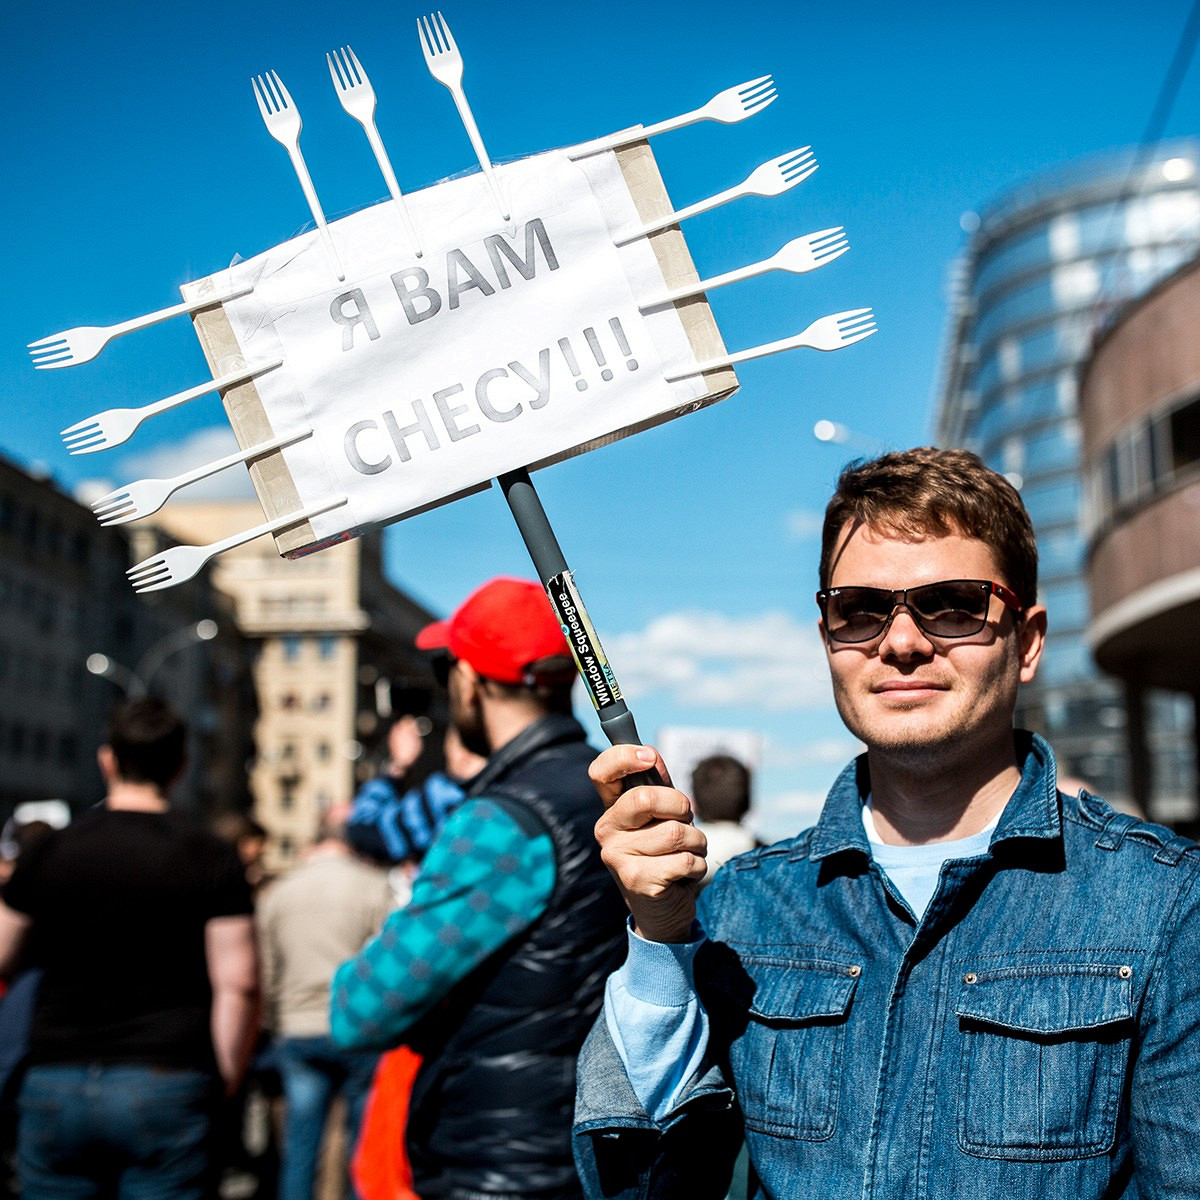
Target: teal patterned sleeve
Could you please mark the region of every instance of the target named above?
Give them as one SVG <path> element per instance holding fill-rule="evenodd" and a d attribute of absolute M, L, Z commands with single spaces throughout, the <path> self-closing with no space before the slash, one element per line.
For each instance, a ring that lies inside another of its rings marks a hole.
<path fill-rule="evenodd" d="M 547 907 L 556 879 L 553 843 L 547 832 L 530 837 L 502 807 L 484 798 L 464 802 L 448 820 L 426 856 L 409 904 L 389 916 L 379 935 L 336 971 L 332 985 L 331 1024 L 333 1040 L 348 1048 L 383 1049 L 402 1043 L 405 1032 L 483 961 L 538 919 Z"/>

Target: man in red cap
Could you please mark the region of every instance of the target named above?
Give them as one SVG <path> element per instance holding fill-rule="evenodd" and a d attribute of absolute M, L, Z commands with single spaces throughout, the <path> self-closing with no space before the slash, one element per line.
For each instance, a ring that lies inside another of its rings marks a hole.
<path fill-rule="evenodd" d="M 594 755 L 570 709 L 575 671 L 568 646 L 543 590 L 537 584 L 499 577 L 475 591 L 449 619 L 420 631 L 417 646 L 438 652 L 448 691 L 452 722 L 467 747 L 487 756 L 487 763 L 430 848 L 407 907 L 391 915 L 378 937 L 338 970 L 333 984 L 332 1033 L 344 1046 L 381 1049 L 405 1042 L 424 1057 L 409 1112 L 407 1139 L 416 1192 L 425 1200 L 576 1200 L 583 1196 L 570 1155 L 575 1059 L 601 1003 L 605 977 L 623 959 L 625 908 L 599 857 L 592 830 L 601 810 L 586 771 Z"/>

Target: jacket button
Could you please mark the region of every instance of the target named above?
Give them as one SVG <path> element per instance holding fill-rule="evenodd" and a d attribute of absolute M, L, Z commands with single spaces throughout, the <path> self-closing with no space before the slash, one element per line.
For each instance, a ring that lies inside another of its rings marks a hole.
<path fill-rule="evenodd" d="M 1119 968 L 1118 973 L 1119 977 L 1123 979 L 1128 979 L 1132 977 L 1133 971 L 1132 967 L 1128 965 L 1123 965 Z"/>
<path fill-rule="evenodd" d="M 855 978 L 860 977 L 862 968 L 858 964 L 848 967 L 848 973 L 850 977 Z"/>
<path fill-rule="evenodd" d="M 964 976 L 964 983 L 969 985 L 977 982 L 977 974 L 970 972 Z"/>

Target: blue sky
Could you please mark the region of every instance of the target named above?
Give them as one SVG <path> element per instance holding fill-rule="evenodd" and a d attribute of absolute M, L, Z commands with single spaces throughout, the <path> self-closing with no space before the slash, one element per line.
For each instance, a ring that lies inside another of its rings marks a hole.
<path fill-rule="evenodd" d="M 759 789 L 771 831 L 803 821 L 853 747 L 831 707 L 813 608 L 819 514 L 842 461 L 860 451 L 928 441 L 944 319 L 946 270 L 964 242 L 959 217 L 1035 171 L 1140 139 L 1187 14 L 1187 3 L 1036 2 L 812 5 L 785 0 L 737 4 L 614 1 L 602 6 L 452 1 L 444 11 L 466 60 L 466 88 L 493 158 L 511 158 L 685 112 L 726 86 L 773 72 L 780 100 L 742 125 L 699 125 L 653 142 L 672 199 L 680 206 L 740 181 L 754 166 L 798 145 L 812 144 L 822 167 L 805 183 L 779 199 L 746 199 L 687 223 L 686 238 L 702 277 L 766 257 L 796 234 L 845 225 L 852 251 L 814 275 L 759 278 L 712 294 L 712 306 L 730 349 L 785 337 L 828 311 L 873 305 L 881 332 L 836 355 L 800 350 L 741 367 L 741 392 L 713 408 L 538 474 L 535 482 L 645 737 L 668 725 L 755 729 L 766 739 Z M 423 8 L 365 0 L 349 5 L 212 0 L 202 5 L 64 3 L 2 6 L 0 32 L 8 52 L 0 117 L 5 285 L 0 302 L 0 382 L 6 406 L 0 451 L 50 472 L 65 487 L 173 473 L 224 453 L 230 436 L 215 396 L 149 422 L 120 449 L 72 459 L 61 447 L 57 430 L 107 406 L 145 403 L 205 379 L 205 363 L 186 318 L 118 341 L 94 362 L 68 371 L 34 372 L 24 343 L 76 324 L 107 324 L 173 303 L 180 284 L 288 239 L 309 217 L 284 151 L 266 135 L 249 84 L 252 74 L 277 69 L 305 118 L 302 149 L 330 217 L 379 200 L 385 190 L 362 133 L 337 105 L 323 54 L 349 42 L 379 93 L 378 123 L 403 187 L 413 189 L 470 167 L 474 159 L 447 92 L 427 75 L 414 26 Z M 440 612 L 492 573 L 530 574 L 528 559 L 498 490 L 392 527 L 388 559 L 394 581 Z M 1200 81 L 1191 70 L 1167 128 L 1168 136 L 1195 135 Z M 838 420 L 861 435 L 851 447 L 821 444 L 810 433 L 818 418 Z"/>

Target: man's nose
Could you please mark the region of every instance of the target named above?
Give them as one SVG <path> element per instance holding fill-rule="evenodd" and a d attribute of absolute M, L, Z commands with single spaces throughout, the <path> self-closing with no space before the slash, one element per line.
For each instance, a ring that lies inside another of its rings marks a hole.
<path fill-rule="evenodd" d="M 881 657 L 894 657 L 901 660 L 932 656 L 934 649 L 933 644 L 917 623 L 906 605 L 900 603 L 894 611 L 879 645 L 879 653 Z"/>

